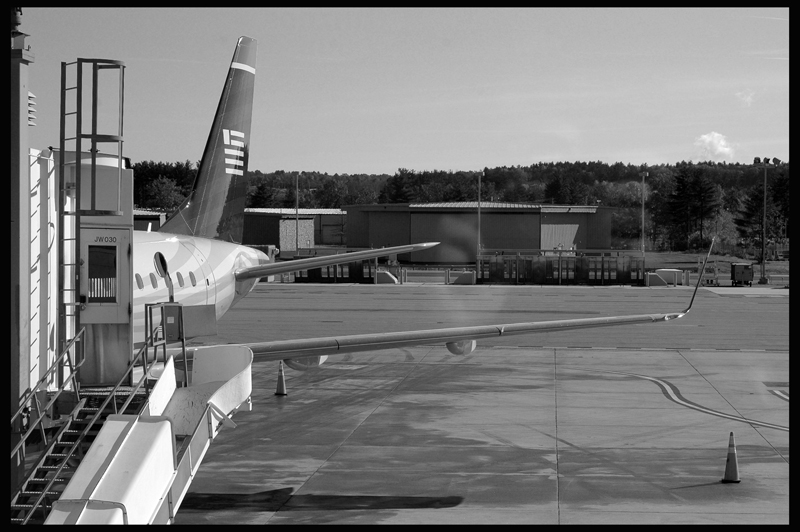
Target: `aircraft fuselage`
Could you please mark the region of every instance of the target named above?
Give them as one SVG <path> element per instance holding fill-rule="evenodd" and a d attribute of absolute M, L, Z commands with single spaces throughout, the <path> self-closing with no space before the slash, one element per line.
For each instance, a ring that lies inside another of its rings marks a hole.
<path fill-rule="evenodd" d="M 252 290 L 259 279 L 235 280 L 235 270 L 270 263 L 267 254 L 250 247 L 211 239 L 155 232 L 133 231 L 133 302 L 134 340 L 137 345 L 144 340 L 145 304 L 170 301 L 170 290 L 167 280 L 159 274 L 155 255 L 159 253 L 165 258 L 172 287 L 173 300 L 186 306 L 214 305 L 217 320 L 221 318 L 232 306 Z"/>

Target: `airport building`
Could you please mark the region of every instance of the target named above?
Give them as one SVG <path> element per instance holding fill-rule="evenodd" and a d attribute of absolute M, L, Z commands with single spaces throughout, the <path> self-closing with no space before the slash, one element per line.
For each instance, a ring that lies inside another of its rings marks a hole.
<path fill-rule="evenodd" d="M 399 257 L 403 262 L 457 264 L 475 262 L 478 245 L 478 231 L 480 226 L 481 249 L 485 253 L 509 253 L 559 249 L 572 250 L 609 249 L 611 237 L 611 209 L 595 206 L 546 205 L 499 202 L 481 202 L 479 215 L 478 202 L 449 202 L 451 203 L 350 205 L 337 209 L 250 208 L 245 210 L 243 244 L 256 247 L 273 246 L 285 252 L 322 247 L 346 247 L 352 249 L 375 248 L 434 241 L 442 243 L 435 248 Z M 137 209 L 134 213 L 135 228 L 157 230 L 164 221 L 165 214 Z"/>
<path fill-rule="evenodd" d="M 168 214 L 163 212 L 145 209 L 133 208 L 134 226 L 134 230 L 147 231 L 156 231 L 165 223 Z"/>
<path fill-rule="evenodd" d="M 284 251 L 293 251 L 297 248 L 311 248 L 319 246 L 345 246 L 346 213 L 339 209 L 303 209 L 281 208 L 247 208 L 245 211 L 243 241 L 244 245 L 261 246 L 273 245 Z"/>
<path fill-rule="evenodd" d="M 458 264 L 475 263 L 479 236 L 482 252 L 526 252 L 557 249 L 568 250 L 609 249 L 611 236 L 611 211 L 597 206 L 571 206 L 526 204 L 491 202 L 477 202 L 453 202 L 449 203 L 352 205 L 342 208 L 347 212 L 346 239 L 349 248 L 378 248 L 420 242 L 438 241 L 442 244 L 431 249 L 413 253 L 407 260 L 414 262 Z"/>

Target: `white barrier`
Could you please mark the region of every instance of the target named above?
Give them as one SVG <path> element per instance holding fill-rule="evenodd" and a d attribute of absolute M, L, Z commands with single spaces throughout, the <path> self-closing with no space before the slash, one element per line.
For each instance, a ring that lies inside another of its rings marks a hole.
<path fill-rule="evenodd" d="M 173 436 L 169 420 L 162 417 L 140 418 L 134 415 L 112 415 L 107 418 L 101 430 L 58 501 L 55 501 L 45 524 L 149 524 L 156 508 L 171 486 L 176 463 Z"/>

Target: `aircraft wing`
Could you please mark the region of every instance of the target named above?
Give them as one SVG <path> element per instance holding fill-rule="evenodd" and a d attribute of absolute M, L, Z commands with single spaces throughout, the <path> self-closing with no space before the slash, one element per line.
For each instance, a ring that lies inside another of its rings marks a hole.
<path fill-rule="evenodd" d="M 240 281 L 284 273 L 293 272 L 375 258 L 390 255 L 407 253 L 431 248 L 439 244 L 439 242 L 422 243 L 405 245 L 325 256 L 278 262 L 240 269 L 235 272 L 236 281 Z"/>
<path fill-rule="evenodd" d="M 371 351 L 435 343 L 444 343 L 454 353 L 467 347 L 468 342 L 490 337 L 570 330 L 577 329 L 647 323 L 659 323 L 683 317 L 690 309 L 677 313 L 636 315 L 590 318 L 479 326 L 368 334 L 266 342 L 246 344 L 254 353 L 254 361 L 273 361 L 313 356 L 333 355 L 363 351 Z"/>
<path fill-rule="evenodd" d="M 453 354 L 465 354 L 474 350 L 476 340 L 489 337 L 559 331 L 589 328 L 651 323 L 662 323 L 683 317 L 690 311 L 702 279 L 700 275 L 687 308 L 680 312 L 572 319 L 497 325 L 462 327 L 412 331 L 380 333 L 266 342 L 246 344 L 253 352 L 255 361 L 272 361 L 332 355 L 364 351 L 372 351 L 443 342 Z M 713 248 L 713 241 L 701 271 L 703 271 Z"/>

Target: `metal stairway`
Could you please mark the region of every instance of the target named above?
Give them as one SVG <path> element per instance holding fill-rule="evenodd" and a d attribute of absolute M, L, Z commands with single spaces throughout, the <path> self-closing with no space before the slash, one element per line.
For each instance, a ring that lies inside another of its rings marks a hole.
<path fill-rule="evenodd" d="M 11 524 L 43 524 L 58 499 L 100 430 L 106 417 L 112 414 L 140 414 L 146 405 L 156 379 L 150 377 L 150 369 L 155 365 L 159 346 L 166 352 L 166 343 L 162 337 L 161 327 L 156 327 L 115 387 L 80 387 L 77 376 L 84 358 L 81 353 L 75 353 L 76 345 L 81 347 L 84 328 L 71 342 L 25 400 L 11 421 L 11 427 L 22 425 L 23 434 L 20 441 L 11 451 L 11 459 L 22 459 L 26 461 L 26 478 L 11 496 Z M 43 408 L 39 405 L 37 392 L 46 390 L 48 381 L 55 375 L 67 375 L 67 379 L 56 392 L 47 392 L 49 403 Z M 56 402 L 64 391 L 72 393 L 76 404 L 70 413 L 55 420 Z M 29 458 L 25 459 L 25 446 L 35 433 L 41 438 L 43 450 Z M 142 378 L 133 386 L 127 386 L 137 365 L 143 370 Z M 180 306 L 176 304 L 155 304 L 147 306 L 161 310 L 166 306 Z M 25 423 L 26 415 L 32 411 L 39 415 Z M 148 308 L 148 323 L 152 323 L 152 310 Z M 178 320 L 182 325 L 182 314 L 178 309 Z M 181 342 L 181 347 L 185 357 L 185 343 Z M 150 356 L 150 347 L 157 351 Z M 73 365 L 74 356 L 80 361 Z"/>
<path fill-rule="evenodd" d="M 148 388 L 121 386 L 115 387 L 95 388 L 84 388 L 80 390 L 80 400 L 60 426 L 56 426 L 55 431 L 51 438 L 46 438 L 44 449 L 35 457 L 31 459 L 30 472 L 16 493 L 11 496 L 11 524 L 42 524 L 52 508 L 52 503 L 57 500 L 77 469 L 80 462 L 102 427 L 106 417 L 111 414 L 138 414 L 147 402 Z M 44 432 L 40 427 L 32 427 L 33 433 Z"/>
<path fill-rule="evenodd" d="M 112 413 L 137 413 L 145 403 L 146 397 L 144 391 L 134 393 L 126 411 L 120 411 L 120 407 L 131 394 L 129 390 L 117 390 L 112 394 L 106 389 L 85 389 L 81 391 L 82 399 L 61 427 L 57 430 L 48 446 L 42 451 L 29 476 L 11 502 L 11 524 L 42 524 L 52 508 L 52 503 L 58 499 L 79 465 L 82 458 L 92 443 L 102 427 L 105 417 Z"/>

